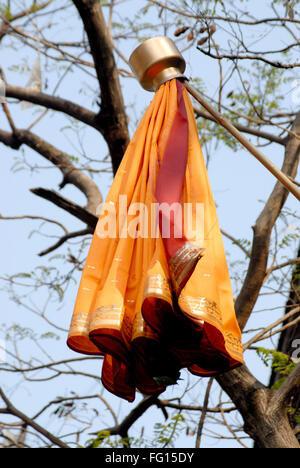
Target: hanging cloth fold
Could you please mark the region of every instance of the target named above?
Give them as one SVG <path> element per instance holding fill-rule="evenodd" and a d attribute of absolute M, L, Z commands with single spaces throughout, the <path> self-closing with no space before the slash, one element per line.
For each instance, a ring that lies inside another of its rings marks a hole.
<path fill-rule="evenodd" d="M 67 343 L 70 348 L 80 353 L 104 356 L 102 371 L 102 383 L 111 392 L 129 401 L 134 401 L 136 389 L 145 394 L 159 394 L 170 384 L 177 382 L 182 368 L 188 368 L 191 373 L 201 376 L 210 376 L 227 371 L 243 363 L 241 336 L 235 315 L 229 274 L 215 206 L 199 141 L 192 105 L 183 83 L 175 79 L 161 86 L 143 117 L 127 149 L 102 209 L 81 279 Z"/>

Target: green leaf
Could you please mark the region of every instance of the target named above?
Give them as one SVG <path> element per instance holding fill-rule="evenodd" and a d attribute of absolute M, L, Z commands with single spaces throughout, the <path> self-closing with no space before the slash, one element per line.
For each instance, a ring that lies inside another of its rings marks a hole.
<path fill-rule="evenodd" d="M 266 366 L 270 366 L 277 374 L 282 375 L 282 377 L 278 379 L 272 388 L 275 389 L 279 388 L 283 383 L 296 366 L 296 363 L 291 360 L 290 356 L 276 350 L 272 350 L 260 347 L 256 351 L 258 355 Z"/>
<path fill-rule="evenodd" d="M 52 332 L 48 332 L 46 333 L 45 333 L 41 335 L 40 336 L 41 339 L 55 339 L 56 341 L 60 340 L 60 337 L 54 333 Z"/>

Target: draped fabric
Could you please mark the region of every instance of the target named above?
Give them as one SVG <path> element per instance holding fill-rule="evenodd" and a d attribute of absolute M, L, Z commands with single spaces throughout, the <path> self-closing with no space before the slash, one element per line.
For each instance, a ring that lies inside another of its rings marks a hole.
<path fill-rule="evenodd" d="M 132 402 L 137 389 L 144 394 L 158 394 L 165 390 L 167 384 L 176 382 L 183 367 L 198 376 L 210 376 L 225 372 L 243 363 L 241 336 L 235 315 L 230 279 L 214 202 L 200 145 L 192 105 L 183 83 L 175 79 L 161 85 L 143 117 L 127 149 L 102 209 L 81 279 L 67 343 L 70 348 L 80 353 L 103 356 L 102 383 L 111 393 Z"/>

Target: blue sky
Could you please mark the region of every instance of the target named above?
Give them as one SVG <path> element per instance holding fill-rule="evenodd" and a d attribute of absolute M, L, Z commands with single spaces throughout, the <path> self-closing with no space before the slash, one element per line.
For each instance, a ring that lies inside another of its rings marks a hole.
<path fill-rule="evenodd" d="M 209 175 L 217 207 L 221 227 L 238 239 L 251 239 L 253 225 L 263 205 L 261 201 L 267 199 L 274 184 L 274 178 L 248 153 L 241 149 L 235 152 L 222 145 L 217 149 L 211 148 L 212 157 L 209 167 Z M 15 216 L 28 214 L 56 219 L 66 225 L 70 231 L 83 228 L 82 224 L 71 216 L 32 194 L 29 190 L 34 187 L 43 187 L 58 190 L 62 174 L 56 169 L 42 169 L 37 172 L 23 171 L 12 173 L 12 168 L 20 154 L 1 145 L 0 215 Z M 30 272 L 40 265 L 56 266 L 63 271 L 70 266 L 61 259 L 53 260 L 38 258 L 37 254 L 52 243 L 52 240 L 31 232 L 39 227 L 40 221 L 1 221 L 0 277 L 21 272 Z M 1 383 L 17 407 L 32 414 L 57 395 L 69 395 L 70 390 L 83 394 L 100 392 L 100 383 L 94 380 L 68 376 L 55 380 L 37 383 L 23 382 L 21 376 L 5 374 L 5 382 L 1 374 Z M 73 358 L 77 356 L 65 346 L 66 333 L 54 330 L 43 320 L 15 303 L 6 292 L 0 291 L 1 304 L 0 323 L 6 327 L 16 323 L 31 329 L 39 336 L 51 330 L 60 335 L 60 341 L 43 339 L 40 344 L 56 359 Z M 70 154 L 76 154 L 72 130 L 60 128 L 75 125 L 61 114 L 51 112 L 36 126 L 35 131 Z M 38 54 L 28 48 L 13 50 L 4 43 L 0 46 L 0 62 L 6 73 L 9 83 L 24 86 L 28 79 L 28 72 L 21 73 L 13 67 L 24 62 L 32 65 Z M 205 84 L 208 95 L 215 96 L 218 83 L 218 66 L 214 61 L 193 50 L 184 53 L 187 64 L 187 77 L 200 77 Z M 93 92 L 97 81 L 75 70 L 60 86 L 57 94 L 91 108 Z M 133 79 L 122 79 L 125 103 L 131 107 L 130 132 L 134 131 L 137 121 L 154 96 L 140 88 L 139 84 Z M 47 309 L 50 318 L 67 331 L 69 325 L 78 285 L 72 283 L 68 289 L 64 303 L 50 302 Z M 107 149 L 101 137 L 95 130 L 86 128 L 84 132 L 84 149 L 91 157 L 102 158 L 106 155 Z M 37 108 L 21 110 L 19 105 L 11 105 L 12 113 L 18 128 L 26 128 L 37 116 Z M 248 351 L 245 355 L 247 365 L 262 382 L 267 383 L 269 374 L 261 361 Z M 65 22 L 57 26 L 57 37 L 70 39 L 77 36 L 76 19 L 70 16 Z M 252 315 L 248 328 L 256 328 L 277 318 L 283 311 L 278 310 Z M 138 436 L 142 425 L 153 425 L 153 421 L 162 421 L 161 412 L 153 407 L 130 434 Z M 63 70 L 50 70 L 46 73 L 46 60 L 42 56 L 43 83 L 47 75 L 48 87 L 45 91 L 51 93 Z M 41 351 L 27 338 L 18 343 L 24 356 L 40 359 Z M 263 149 L 264 153 L 279 167 L 283 157 L 283 148 L 277 144 Z M 112 180 L 112 176 L 105 173 L 94 177 L 105 198 Z M 73 425 L 72 421 L 59 421 L 48 413 L 41 422 L 51 429 L 56 430 L 65 424 Z M 77 365 L 79 369 L 100 375 L 101 360 L 94 360 Z M 131 406 L 104 392 L 110 403 L 121 414 L 125 414 Z M 85 203 L 83 195 L 68 185 L 61 194 L 81 204 Z M 99 429 L 114 423 L 98 401 L 96 406 L 103 417 L 103 424 L 98 420 L 93 428 Z M 32 164 L 49 166 L 42 158 L 31 150 L 25 149 L 26 159 Z M 231 261 L 242 259 L 240 251 L 224 238 L 225 246 Z M 47 299 L 44 288 L 32 296 L 35 302 L 29 306 L 43 308 Z M 278 306 L 278 298 L 259 299 L 256 310 Z M 268 9 L 258 0 L 251 3 L 258 17 L 263 17 Z M 121 46 L 123 54 L 128 57 L 136 45 L 134 41 L 122 41 Z M 182 447 L 193 447 L 194 439 L 182 435 L 179 440 Z M 61 232 L 54 226 L 45 225 L 42 229 L 46 235 L 57 235 Z M 297 211 L 298 203 L 290 195 L 287 204 L 290 210 Z M 203 396 L 204 382 L 200 382 L 196 390 L 201 404 Z M 211 407 L 218 402 L 219 389 L 215 388 L 212 393 Z M 0 128 L 7 128 L 4 113 L 0 112 Z M 291 90 L 287 87 L 286 105 L 291 106 Z M 136 11 L 140 1 L 130 0 L 132 12 Z M 77 253 L 78 245 L 74 242 L 69 244 L 70 252 Z M 163 398 L 178 395 L 177 390 L 170 389 Z M 231 446 L 233 442 L 224 440 L 218 446 Z M 265 48 L 270 47 L 269 38 L 265 38 Z M 213 440 L 205 438 L 204 444 L 213 444 Z M 65 253 L 67 248 L 61 248 L 55 254 Z M 121 15 L 129 15 L 127 9 L 121 10 Z M 81 279 L 78 272 L 75 279 Z"/>

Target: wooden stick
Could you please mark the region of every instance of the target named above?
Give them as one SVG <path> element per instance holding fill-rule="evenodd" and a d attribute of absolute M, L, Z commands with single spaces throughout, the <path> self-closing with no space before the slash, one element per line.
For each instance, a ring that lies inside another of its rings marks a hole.
<path fill-rule="evenodd" d="M 227 130 L 235 138 L 254 156 L 287 188 L 300 202 L 300 190 L 290 179 L 287 175 L 286 175 L 276 166 L 255 146 L 242 134 L 235 128 L 233 124 L 212 107 L 195 87 L 190 84 L 186 81 L 186 87 L 190 94 L 213 116 L 215 120 Z"/>

